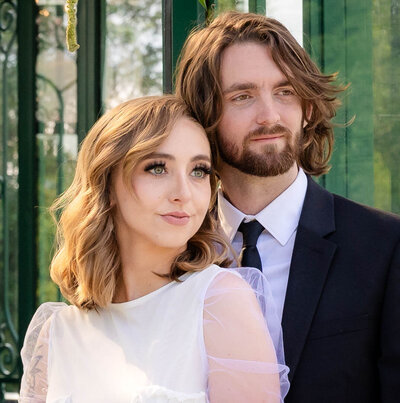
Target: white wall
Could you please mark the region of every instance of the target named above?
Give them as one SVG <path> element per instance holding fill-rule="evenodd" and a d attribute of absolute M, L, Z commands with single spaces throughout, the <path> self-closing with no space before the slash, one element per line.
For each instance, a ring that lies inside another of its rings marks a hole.
<path fill-rule="evenodd" d="M 301 45 L 303 44 L 303 0 L 266 0 L 266 4 L 267 16 L 271 17 L 276 19 L 286 26 L 292 34 Z"/>

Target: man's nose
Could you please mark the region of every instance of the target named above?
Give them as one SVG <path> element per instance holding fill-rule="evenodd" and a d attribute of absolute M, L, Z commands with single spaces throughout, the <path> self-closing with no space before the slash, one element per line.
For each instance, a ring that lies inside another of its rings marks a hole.
<path fill-rule="evenodd" d="M 274 101 L 272 96 L 264 96 L 260 98 L 258 104 L 257 123 L 260 125 L 265 125 L 269 126 L 277 124 L 280 120 L 279 112 L 277 106 Z"/>
<path fill-rule="evenodd" d="M 189 201 L 191 197 L 191 193 L 189 179 L 188 175 L 185 173 L 174 175 L 173 182 L 171 185 L 170 196 L 170 200 L 174 202 L 178 202 L 183 203 Z"/>

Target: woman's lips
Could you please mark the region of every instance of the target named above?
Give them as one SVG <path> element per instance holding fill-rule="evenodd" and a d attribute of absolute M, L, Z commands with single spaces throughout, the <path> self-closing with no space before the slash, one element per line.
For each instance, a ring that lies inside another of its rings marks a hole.
<path fill-rule="evenodd" d="M 161 218 L 168 223 L 172 225 L 184 225 L 188 223 L 190 219 L 190 216 L 185 213 L 179 212 L 170 212 L 172 213 L 168 213 L 161 215 Z"/>

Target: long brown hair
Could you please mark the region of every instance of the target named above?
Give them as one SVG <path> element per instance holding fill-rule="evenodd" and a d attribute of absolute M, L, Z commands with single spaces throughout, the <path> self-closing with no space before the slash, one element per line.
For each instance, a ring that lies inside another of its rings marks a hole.
<path fill-rule="evenodd" d="M 83 142 L 79 154 L 73 183 L 51 208 L 54 217 L 61 210 L 61 216 L 57 226 L 57 251 L 52 261 L 50 270 L 53 281 L 58 284 L 64 297 L 70 302 L 81 308 L 90 309 L 104 306 L 112 301 L 121 267 L 120 256 L 114 228 L 113 209 L 110 203 L 111 174 L 118 164 L 122 164 L 124 178 L 128 178 L 137 164 L 154 151 L 168 136 L 175 122 L 182 117 L 189 117 L 187 107 L 183 101 L 173 96 L 161 96 L 140 98 L 123 103 L 105 114 L 94 125 Z M 200 270 L 213 263 L 224 266 L 230 262 L 226 259 L 227 244 L 216 229 L 216 222 L 210 210 L 214 204 L 214 198 L 210 203 L 210 208 L 198 232 L 188 241 L 186 250 L 177 256 L 170 269 L 169 278 L 176 279 L 185 272 Z M 215 198 L 217 182 L 215 175 L 211 175 L 211 191 Z"/>
<path fill-rule="evenodd" d="M 177 95 L 183 98 L 190 108 L 192 114 L 206 129 L 212 142 L 213 148 L 216 149 L 216 129 L 223 111 L 223 100 L 220 71 L 222 53 L 227 47 L 236 43 L 253 42 L 265 45 L 270 49 L 273 60 L 285 75 L 302 101 L 303 116 L 307 123 L 302 136 L 302 147 L 298 163 L 308 174 L 317 175 L 325 173 L 329 170 L 328 164 L 333 148 L 333 127 L 332 120 L 340 103 L 336 95 L 346 87 L 331 85 L 336 79 L 336 74 L 323 75 L 309 56 L 284 26 L 274 19 L 252 13 L 241 13 L 232 11 L 220 15 L 207 27 L 193 31 L 185 43 L 177 69 L 176 86 Z M 312 111 L 308 119 L 308 111 Z"/>

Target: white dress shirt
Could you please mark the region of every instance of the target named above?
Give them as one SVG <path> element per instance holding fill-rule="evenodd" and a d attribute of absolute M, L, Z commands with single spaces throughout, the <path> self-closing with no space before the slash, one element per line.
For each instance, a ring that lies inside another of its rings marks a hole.
<path fill-rule="evenodd" d="M 243 243 L 242 233 L 237 231 L 242 220 L 250 221 L 255 219 L 262 224 L 265 229 L 258 238 L 257 246 L 261 259 L 263 271 L 270 283 L 273 296 L 276 304 L 277 313 L 282 320 L 283 309 L 291 261 L 297 229 L 307 188 L 307 178 L 304 172 L 300 167 L 296 180 L 280 195 L 256 215 L 246 215 L 236 208 L 225 198 L 220 189 L 218 196 L 218 216 L 222 229 L 230 241 L 234 250 L 239 256 Z"/>

